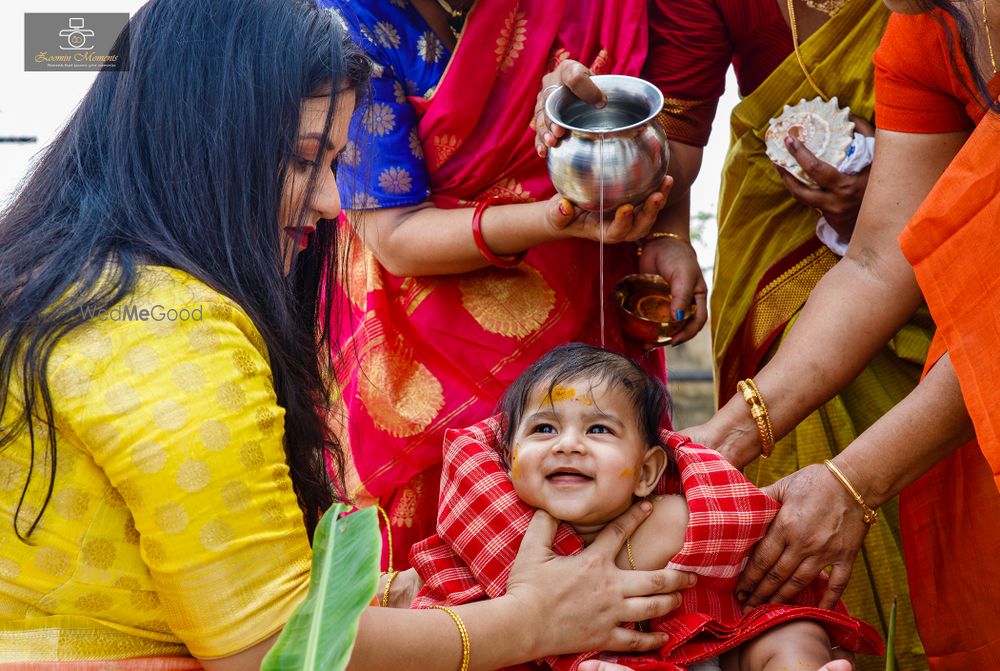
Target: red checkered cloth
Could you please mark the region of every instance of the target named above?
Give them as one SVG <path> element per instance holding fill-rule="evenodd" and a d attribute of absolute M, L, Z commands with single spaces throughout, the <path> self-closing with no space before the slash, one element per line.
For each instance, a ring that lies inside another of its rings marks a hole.
<path fill-rule="evenodd" d="M 691 513 L 683 547 L 667 566 L 699 575 L 698 585 L 685 591 L 682 605 L 672 615 L 652 621 L 653 628 L 670 634 L 669 642 L 655 654 L 621 657 L 618 661 L 636 669 L 684 671 L 686 664 L 707 659 L 733 648 L 769 628 L 792 619 L 812 619 L 825 627 L 834 645 L 866 654 L 882 654 L 882 638 L 868 625 L 847 615 L 841 603 L 835 611 L 816 608 L 825 585 L 819 581 L 801 593 L 795 605 L 762 605 L 743 615 L 732 592 L 750 549 L 762 537 L 780 506 L 748 481 L 716 452 L 692 443 L 686 436 L 663 430 L 662 439 L 672 462 L 657 488 L 657 493 L 684 493 Z M 411 607 L 424 609 L 433 605 L 455 605 L 503 595 L 512 564 L 534 509 L 520 501 L 495 448 L 500 422 L 495 416 L 469 428 L 446 432 L 437 533 L 411 548 L 410 561 L 425 583 Z M 560 524 L 552 547 L 558 555 L 571 555 L 583 550 L 583 542 L 568 524 Z M 543 661 L 557 671 L 571 671 L 598 652 L 588 653 L 547 658 Z"/>

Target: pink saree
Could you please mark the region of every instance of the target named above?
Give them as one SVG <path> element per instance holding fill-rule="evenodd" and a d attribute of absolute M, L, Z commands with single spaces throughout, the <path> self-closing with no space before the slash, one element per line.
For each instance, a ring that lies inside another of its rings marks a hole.
<path fill-rule="evenodd" d="M 406 278 L 391 276 L 348 228 L 350 242 L 340 321 L 332 330 L 341 354 L 335 369 L 342 393 L 341 412 L 333 421 L 351 447 L 352 463 L 347 475 L 349 494 L 361 505 L 378 502 L 388 513 L 391 542 L 384 542 L 383 565 L 393 552 L 394 568 L 406 568 L 409 546 L 434 532 L 444 431 L 449 427 L 470 425 L 490 415 L 502 392 L 531 362 L 556 345 L 576 340 L 600 345 L 599 318 L 602 300 L 606 315 L 605 346 L 621 351 L 627 350 L 609 293 L 618 278 L 637 269 L 633 245 L 608 246 L 605 250 L 605 293 L 599 297 L 599 245 L 591 241 L 567 240 L 534 247 L 516 269 L 488 268 L 460 275 Z M 431 178 L 431 199 L 438 208 L 466 207 L 488 197 L 511 203 L 546 199 L 555 194 L 543 160 L 536 155 L 529 123 L 542 76 L 567 57 L 579 60 L 596 71 L 638 75 L 646 55 L 646 2 L 640 0 L 493 0 L 475 5 L 443 78 L 431 98 L 409 97 L 419 117 L 419 137 Z M 663 376 L 662 354 L 646 356 L 644 364 Z"/>

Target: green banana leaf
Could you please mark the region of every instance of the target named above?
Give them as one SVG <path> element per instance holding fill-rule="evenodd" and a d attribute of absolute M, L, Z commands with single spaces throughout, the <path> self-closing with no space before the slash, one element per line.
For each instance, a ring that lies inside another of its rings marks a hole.
<path fill-rule="evenodd" d="M 887 636 L 885 657 L 886 661 L 886 671 L 896 671 L 897 667 L 894 650 L 897 610 L 896 598 L 893 601 L 890 615 L 889 628 Z"/>
<path fill-rule="evenodd" d="M 312 568 L 309 591 L 305 600 L 295 611 L 261 665 L 262 671 L 306 670 L 342 671 L 346 667 L 351 655 L 361 614 L 371 601 L 378 586 L 380 545 L 376 508 L 367 508 L 341 518 L 347 507 L 338 503 L 324 514 L 314 534 Z"/>

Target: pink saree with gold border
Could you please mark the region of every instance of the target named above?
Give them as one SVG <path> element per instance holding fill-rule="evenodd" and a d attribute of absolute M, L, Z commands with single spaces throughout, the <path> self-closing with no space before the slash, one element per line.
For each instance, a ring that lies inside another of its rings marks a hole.
<path fill-rule="evenodd" d="M 332 328 L 341 353 L 335 369 L 341 392 L 341 411 L 333 422 L 352 449 L 347 492 L 362 505 L 377 502 L 387 510 L 396 568 L 405 567 L 409 546 L 434 532 L 444 431 L 449 427 L 466 426 L 489 416 L 502 392 L 528 365 L 553 346 L 574 340 L 601 344 L 600 319 L 602 301 L 606 318 L 603 343 L 609 348 L 631 353 L 659 375 L 665 375 L 661 353 L 646 354 L 625 344 L 609 293 L 616 280 L 638 267 L 633 245 L 608 246 L 604 251 L 604 296 L 600 296 L 599 244 L 574 238 L 531 248 L 521 265 L 508 269 L 490 267 L 466 274 L 407 278 L 390 275 L 356 236 L 348 246 L 341 318 Z M 467 207 L 487 197 L 510 203 L 544 200 L 555 194 L 544 161 L 536 155 L 530 123 L 542 76 L 567 57 L 583 62 L 596 72 L 638 75 L 646 55 L 646 3 L 641 0 L 493 0 L 475 4 L 440 84 L 429 98 L 409 97 L 419 117 L 419 134 L 431 180 L 431 199 L 438 208 Z M 388 563 L 389 543 L 382 561 Z"/>

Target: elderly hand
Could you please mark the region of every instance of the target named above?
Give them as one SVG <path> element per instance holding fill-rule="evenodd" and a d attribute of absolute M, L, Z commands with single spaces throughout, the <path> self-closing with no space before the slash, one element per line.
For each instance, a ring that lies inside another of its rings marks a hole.
<path fill-rule="evenodd" d="M 852 572 L 853 563 L 868 530 L 861 508 L 829 470 L 823 464 L 812 464 L 763 489 L 765 493 L 781 502 L 782 506 L 764 538 L 757 544 L 736 587 L 738 600 L 747 608 L 767 602 L 785 603 L 809 584 L 828 566 L 832 566 L 827 589 L 819 605 L 825 608 L 832 608 L 845 590 Z"/>
<path fill-rule="evenodd" d="M 741 470 L 761 453 L 761 440 L 755 423 L 741 394 L 738 393 L 732 397 L 708 420 L 702 424 L 679 430 L 682 434 L 690 437 L 693 442 L 716 450 L 734 467 Z"/>
<path fill-rule="evenodd" d="M 667 636 L 660 632 L 640 632 L 623 628 L 620 623 L 646 620 L 665 615 L 677 607 L 682 599 L 678 591 L 694 585 L 695 575 L 667 569 L 652 571 L 621 570 L 615 564 L 615 559 L 627 539 L 649 514 L 652 508 L 647 501 L 634 506 L 605 527 L 591 544 L 580 553 L 566 557 L 556 556 L 551 546 L 559 522 L 543 511 L 536 511 L 523 540 L 509 578 L 505 597 L 520 601 L 516 610 L 521 617 L 534 619 L 525 629 L 536 632 L 538 642 L 533 647 L 538 656 L 570 653 L 585 650 L 642 651 L 660 647 L 666 642 Z"/>
<path fill-rule="evenodd" d="M 540 157 L 545 157 L 548 147 L 555 146 L 566 130 L 552 122 L 545 114 L 545 103 L 549 95 L 560 86 L 565 85 L 578 97 L 586 102 L 599 108 L 606 104 L 606 99 L 603 93 L 590 79 L 592 72 L 579 62 L 567 59 L 561 62 L 557 68 L 543 77 L 541 89 L 537 97 L 530 126 L 536 131 L 536 151 Z"/>
<path fill-rule="evenodd" d="M 423 585 L 423 581 L 415 569 L 411 568 L 399 572 L 393 580 L 390 589 L 388 607 L 397 608 L 409 608 Z M 376 594 L 381 600 L 389 575 L 387 574 L 380 577 L 378 590 Z"/>
<path fill-rule="evenodd" d="M 671 177 L 665 176 L 659 189 L 651 194 L 638 208 L 629 204 L 620 206 L 615 212 L 613 218 L 609 214 L 605 215 L 603 238 L 604 242 L 610 244 L 636 241 L 647 235 L 667 201 L 667 197 L 673 182 Z M 558 237 L 578 237 L 598 241 L 602 239 L 600 213 L 586 211 L 575 206 L 563 196 L 557 194 L 547 203 L 546 220 Z"/>
<path fill-rule="evenodd" d="M 699 332 L 707 321 L 707 286 L 697 258 L 697 253 L 689 242 L 670 237 L 661 237 L 649 241 L 644 245 L 642 255 L 639 260 L 639 272 L 660 275 L 669 283 L 672 297 L 671 304 L 671 314 L 678 318 L 689 315 L 692 303 L 696 306 L 694 316 L 670 341 L 674 345 L 687 341 Z M 678 313 L 682 313 L 681 317 L 677 317 Z"/>
<path fill-rule="evenodd" d="M 775 166 L 786 188 L 796 200 L 819 211 L 836 232 L 846 238 L 851 237 L 868 181 L 869 167 L 854 175 L 847 175 L 840 172 L 833 166 L 820 160 L 801 142 L 788 135 L 785 140 L 786 147 L 805 172 L 817 183 L 818 187 L 807 186 L 794 177 L 785 169 Z M 852 115 L 851 119 L 855 122 L 857 132 L 870 136 L 874 136 L 874 128 L 868 121 Z"/>

